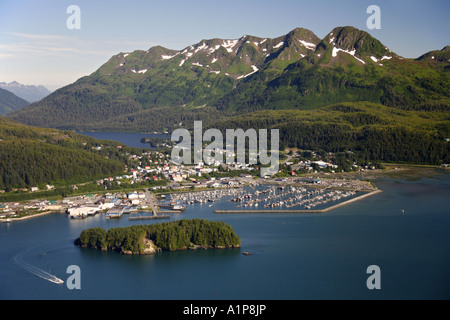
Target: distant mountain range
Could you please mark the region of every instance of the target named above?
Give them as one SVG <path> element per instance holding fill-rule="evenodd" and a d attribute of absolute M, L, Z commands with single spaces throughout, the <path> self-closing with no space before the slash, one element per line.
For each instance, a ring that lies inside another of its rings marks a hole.
<path fill-rule="evenodd" d="M 376 118 L 363 114 L 361 125 L 371 125 L 380 128 L 387 125 L 383 120 L 385 113 L 412 112 L 433 112 L 432 118 L 443 120 L 431 128 L 427 127 L 426 136 L 443 141 L 450 136 L 449 115 L 450 98 L 449 85 L 450 47 L 426 53 L 417 59 L 407 59 L 396 54 L 366 32 L 352 27 L 337 27 L 321 40 L 310 30 L 298 28 L 281 37 L 270 39 L 246 35 L 236 40 L 215 39 L 205 40 L 178 51 L 157 46 L 144 51 L 117 54 L 93 73 L 8 116 L 20 122 L 41 127 L 53 127 L 62 129 L 140 131 L 171 130 L 179 126 L 191 127 L 194 120 L 203 120 L 206 126 L 239 123 L 247 127 L 260 127 L 273 122 L 268 116 L 268 110 L 275 110 L 278 127 L 292 123 L 291 118 L 281 116 L 286 109 L 295 111 L 296 127 L 303 121 L 299 113 L 343 104 L 360 113 L 367 110 L 367 106 L 376 109 Z M 439 151 L 434 159 L 446 157 L 448 146 L 437 142 Z M 301 141 L 283 138 L 286 146 L 302 147 Z M 402 127 L 408 123 L 389 122 L 389 126 Z M 324 123 L 319 117 L 308 120 L 318 125 Z M 355 139 L 365 139 L 357 136 L 349 146 L 358 147 Z M 349 108 L 337 108 L 339 115 Z M 328 119 L 326 125 L 335 124 L 333 119 Z M 346 125 L 354 126 L 347 116 Z M 327 149 L 325 143 L 315 146 Z M 383 152 L 379 151 L 373 156 L 380 157 Z M 412 159 L 411 155 L 401 159 Z M 366 107 L 358 109 L 358 104 Z M 318 116 L 321 112 L 311 112 Z"/>
<path fill-rule="evenodd" d="M 0 115 L 5 115 L 13 111 L 19 110 L 20 109 L 30 104 L 29 103 L 29 102 L 17 96 L 11 92 L 7 90 L 0 88 Z"/>
<path fill-rule="evenodd" d="M 14 81 L 9 83 L 4 82 L 0 82 L 0 88 L 7 90 L 13 93 L 17 96 L 29 102 L 30 103 L 38 101 L 49 95 L 51 93 L 48 89 L 41 85 L 36 86 L 34 85 L 24 85 Z"/>

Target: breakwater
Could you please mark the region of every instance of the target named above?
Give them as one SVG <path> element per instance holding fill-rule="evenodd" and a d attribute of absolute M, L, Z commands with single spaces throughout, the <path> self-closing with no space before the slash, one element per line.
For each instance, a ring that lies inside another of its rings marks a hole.
<path fill-rule="evenodd" d="M 20 217 L 7 218 L 0 219 L 0 222 L 5 222 L 22 221 L 39 217 L 47 215 L 54 213 L 64 213 L 63 211 L 59 211 L 51 210 L 52 211 L 47 211 L 40 213 L 36 213 L 27 215 Z"/>

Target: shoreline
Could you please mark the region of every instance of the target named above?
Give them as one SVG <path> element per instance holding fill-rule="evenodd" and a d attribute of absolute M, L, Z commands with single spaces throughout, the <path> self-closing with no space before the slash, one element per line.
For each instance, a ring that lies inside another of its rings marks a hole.
<path fill-rule="evenodd" d="M 309 174 L 312 176 L 328 179 L 338 179 L 342 178 L 352 180 L 359 180 L 361 179 L 369 182 L 375 187 L 372 180 L 382 176 L 389 176 L 392 174 L 410 174 L 412 173 L 418 175 L 431 173 L 431 171 L 440 170 L 448 173 L 449 167 L 441 167 L 430 165 L 396 164 L 390 163 L 386 163 L 387 168 L 383 170 L 368 171 L 362 172 L 354 172 L 338 173 L 333 175 L 321 174 Z M 383 191 L 378 189 L 372 192 L 327 208 L 318 210 L 310 209 L 312 210 L 215 210 L 214 213 L 218 214 L 222 213 L 226 214 L 231 213 L 323 213 L 328 212 L 356 201 L 361 200 L 369 196 Z M 29 219 L 41 217 L 53 213 L 63 213 L 63 211 L 53 210 L 40 213 L 27 215 L 20 217 L 0 218 L 0 223 L 10 223 L 18 221 L 24 221 Z M 177 190 L 165 190 L 165 192 L 159 192 L 155 193 L 155 197 L 160 193 L 162 194 L 184 192 L 203 191 L 201 190 L 185 190 L 181 191 Z M 278 182 L 267 183 L 269 182 L 264 180 L 258 182 L 264 184 L 281 184 Z M 322 186 L 310 185 L 317 188 L 324 187 Z M 359 191 L 369 191 L 367 190 L 356 190 Z M 160 212 L 163 213 L 173 213 L 171 212 Z M 147 212 L 147 210 L 142 210 L 142 212 Z"/>
<path fill-rule="evenodd" d="M 34 218 L 40 217 L 54 213 L 65 213 L 62 211 L 48 211 L 40 213 L 34 214 L 33 214 L 21 217 L 9 218 L 4 218 L 0 219 L 0 222 L 7 223 L 9 222 L 22 221 L 28 220 Z"/>

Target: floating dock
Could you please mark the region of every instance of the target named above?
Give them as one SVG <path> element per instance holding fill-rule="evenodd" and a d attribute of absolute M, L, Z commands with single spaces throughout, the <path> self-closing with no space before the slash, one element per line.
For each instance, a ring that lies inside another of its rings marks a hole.
<path fill-rule="evenodd" d="M 165 210 L 163 211 L 158 211 L 158 213 L 163 213 L 161 214 L 168 213 L 177 214 L 181 214 L 182 212 L 183 211 L 173 210 Z"/>
<path fill-rule="evenodd" d="M 147 220 L 164 219 L 170 219 L 170 216 L 168 215 L 147 215 L 143 216 L 139 215 L 140 216 L 132 216 L 127 219 L 131 221 L 143 220 Z"/>
<path fill-rule="evenodd" d="M 158 203 L 158 206 L 159 208 L 168 209 L 171 211 L 177 212 L 181 212 L 185 211 L 185 206 L 177 204 L 167 204 Z"/>

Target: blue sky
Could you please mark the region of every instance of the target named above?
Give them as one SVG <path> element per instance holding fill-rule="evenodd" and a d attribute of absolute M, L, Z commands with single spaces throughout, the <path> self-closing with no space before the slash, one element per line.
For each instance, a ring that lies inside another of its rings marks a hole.
<path fill-rule="evenodd" d="M 53 90 L 76 81 L 80 77 L 91 74 L 112 56 L 120 52 L 129 52 L 135 50 L 146 50 L 155 45 L 160 45 L 172 49 L 180 49 L 205 39 L 215 38 L 234 39 L 246 35 L 265 37 L 279 37 L 298 27 L 308 28 L 320 38 L 325 37 L 334 27 L 350 25 L 368 32 L 397 54 L 409 58 L 415 58 L 428 51 L 440 49 L 449 44 L 450 26 L 449 22 L 450 0 L 413 1 L 409 0 L 313 0 L 278 0 L 274 1 L 262 0 L 159 0 L 108 0 L 0 0 L 0 81 L 16 81 L 26 84 L 42 84 Z M 365 24 L 369 16 L 366 12 L 367 7 L 374 4 L 381 8 L 381 30 L 369 30 Z M 81 30 L 69 30 L 65 23 L 70 14 L 65 11 L 70 5 L 78 5 L 81 10 Z"/>

